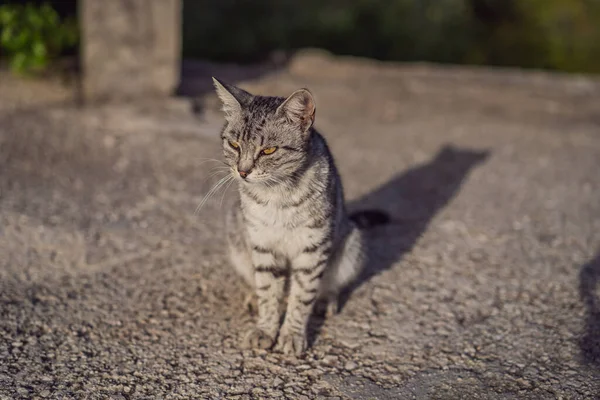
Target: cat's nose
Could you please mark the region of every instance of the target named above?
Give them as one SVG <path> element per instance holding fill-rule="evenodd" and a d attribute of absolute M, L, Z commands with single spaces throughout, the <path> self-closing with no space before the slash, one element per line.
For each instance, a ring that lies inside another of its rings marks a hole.
<path fill-rule="evenodd" d="M 242 178 L 246 178 L 248 175 L 250 171 L 239 170 L 238 168 L 238 172 L 239 174 Z"/>

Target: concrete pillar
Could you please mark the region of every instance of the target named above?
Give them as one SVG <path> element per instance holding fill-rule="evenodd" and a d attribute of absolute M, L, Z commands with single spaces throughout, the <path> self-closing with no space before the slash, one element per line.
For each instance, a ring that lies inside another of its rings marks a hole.
<path fill-rule="evenodd" d="M 172 94 L 179 83 L 181 50 L 182 0 L 80 0 L 79 6 L 81 29 L 81 56 L 83 72 L 83 93 L 86 100 L 113 100 L 132 99 L 149 96 L 163 96 Z"/>

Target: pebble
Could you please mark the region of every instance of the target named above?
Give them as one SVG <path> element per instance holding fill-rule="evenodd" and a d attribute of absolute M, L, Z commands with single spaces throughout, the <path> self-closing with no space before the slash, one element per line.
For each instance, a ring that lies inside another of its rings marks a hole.
<path fill-rule="evenodd" d="M 346 371 L 351 371 L 357 368 L 358 366 L 355 362 L 351 361 L 350 361 L 346 363 L 344 367 Z"/>
<path fill-rule="evenodd" d="M 359 346 L 360 348 L 360 343 L 359 343 L 355 341 L 347 340 L 343 339 L 339 339 L 338 342 L 343 346 L 349 349 L 353 350 L 358 348 Z"/>
<path fill-rule="evenodd" d="M 329 356 L 325 356 L 321 361 L 322 364 L 330 367 L 334 366 L 338 363 L 338 359 L 336 356 L 328 355 Z"/>
<path fill-rule="evenodd" d="M 279 377 L 275 377 L 275 378 L 272 383 L 273 387 L 278 387 L 284 383 L 284 381 Z"/>
<path fill-rule="evenodd" d="M 398 369 L 389 365 L 385 365 L 384 368 L 387 372 L 394 373 L 398 372 Z"/>
<path fill-rule="evenodd" d="M 520 378 L 515 381 L 522 387 L 525 388 L 529 388 L 531 387 L 531 383 L 528 381 L 522 378 Z"/>

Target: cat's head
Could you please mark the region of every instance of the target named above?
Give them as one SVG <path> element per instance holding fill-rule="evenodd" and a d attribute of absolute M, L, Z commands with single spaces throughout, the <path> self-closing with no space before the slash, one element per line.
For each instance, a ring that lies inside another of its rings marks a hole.
<path fill-rule="evenodd" d="M 312 94 L 306 89 L 298 89 L 287 98 L 277 97 L 255 96 L 241 89 L 213 78 L 216 91 L 222 103 L 226 121 L 221 137 L 225 161 L 234 171 L 240 180 L 248 184 L 263 184 L 271 186 L 284 181 L 291 177 L 306 164 L 308 155 L 307 148 L 315 115 L 315 104 Z"/>

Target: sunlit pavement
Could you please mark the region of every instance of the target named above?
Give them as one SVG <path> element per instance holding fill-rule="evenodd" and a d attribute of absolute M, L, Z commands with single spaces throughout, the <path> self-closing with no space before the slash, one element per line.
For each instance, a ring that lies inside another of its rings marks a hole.
<path fill-rule="evenodd" d="M 583 78 L 487 70 L 439 69 L 423 66 L 405 67 L 304 55 L 284 69 L 240 85 L 257 93 L 286 95 L 298 87 L 308 87 L 317 97 L 317 127 L 328 138 L 344 180 L 350 208 L 385 208 L 393 217 L 391 225 L 370 232 L 373 260 L 370 271 L 350 295 L 339 315 L 311 324 L 313 345 L 302 360 L 263 351 L 239 351 L 236 343 L 253 318 L 242 306 L 248 290 L 228 266 L 221 242 L 223 234 L 219 217 L 234 191 L 218 192 L 195 216 L 193 211 L 220 175 L 209 177 L 218 164 L 205 159 L 221 157 L 218 138 L 221 121 L 213 95 L 200 102 L 201 116 L 190 113 L 185 100 L 78 108 L 59 102 L 35 102 L 44 92 L 34 90 L 27 107 L 16 108 L 10 95 L 0 95 L 0 399 L 61 398 L 159 399 L 220 398 L 499 398 L 594 398 L 600 389 L 600 83 Z"/>

